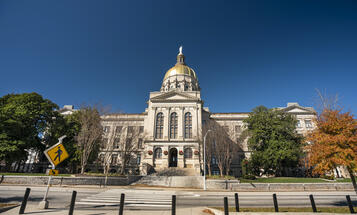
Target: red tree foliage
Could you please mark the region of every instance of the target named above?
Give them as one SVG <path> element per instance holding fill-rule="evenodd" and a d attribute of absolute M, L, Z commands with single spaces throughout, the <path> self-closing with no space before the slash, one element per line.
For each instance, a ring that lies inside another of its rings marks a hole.
<path fill-rule="evenodd" d="M 333 169 L 339 166 L 343 166 L 346 167 L 351 177 L 354 187 L 357 193 L 357 187 L 353 176 L 357 169 L 357 121 L 351 113 L 343 113 L 339 110 L 333 110 L 325 109 L 317 118 L 315 122 L 317 127 L 308 137 L 308 140 L 312 143 L 307 145 L 307 150 L 309 153 L 309 162 L 315 173 L 324 173 Z"/>

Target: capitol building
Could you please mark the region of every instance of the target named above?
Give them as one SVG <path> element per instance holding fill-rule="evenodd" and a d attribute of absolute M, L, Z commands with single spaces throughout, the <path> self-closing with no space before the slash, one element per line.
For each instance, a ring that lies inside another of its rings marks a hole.
<path fill-rule="evenodd" d="M 201 98 L 201 89 L 196 72 L 190 67 L 186 63 L 185 57 L 182 52 L 182 48 L 180 48 L 176 64 L 166 72 L 163 78 L 162 85 L 158 87 L 159 91 L 151 92 L 147 103 L 148 105 L 143 113 L 131 114 L 110 114 L 102 116 L 102 123 L 104 130 L 104 145 L 113 142 L 114 146 L 111 155 L 111 172 L 118 171 L 121 157 L 120 146 L 130 141 L 134 142 L 137 147 L 133 152 L 130 164 L 138 167 L 140 174 L 147 174 L 150 169 L 157 171 L 169 168 L 181 168 L 189 171 L 194 175 L 201 175 L 203 167 L 202 162 L 203 151 L 202 153 L 203 128 L 206 123 L 213 121 L 224 128 L 232 141 L 237 142 L 239 136 L 244 128 L 243 120 L 248 117 L 249 112 L 217 113 L 210 112 L 209 108 L 202 106 L 205 104 Z M 296 128 L 299 133 L 304 134 L 309 130 L 314 128 L 313 119 L 316 115 L 315 109 L 308 107 L 303 107 L 296 103 L 288 103 L 287 106 L 279 108 L 296 116 L 298 123 Z M 241 176 L 241 167 L 240 162 L 245 158 L 249 156 L 249 151 L 245 140 L 244 144 L 240 147 L 241 151 L 237 155 L 231 167 L 231 174 L 237 176 Z M 213 175 L 218 173 L 213 167 Z M 104 158 L 103 152 L 99 157 Z M 133 135 L 136 131 L 137 135 Z"/>

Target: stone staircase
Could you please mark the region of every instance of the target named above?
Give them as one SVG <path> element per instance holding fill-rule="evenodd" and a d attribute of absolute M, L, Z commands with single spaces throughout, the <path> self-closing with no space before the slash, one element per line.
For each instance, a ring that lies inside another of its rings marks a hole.
<path fill-rule="evenodd" d="M 203 177 L 201 176 L 197 176 L 197 173 L 193 170 L 195 169 L 185 168 L 169 168 L 171 169 L 166 169 L 159 172 L 155 173 L 154 174 L 142 177 L 141 179 L 132 184 L 133 185 L 142 185 L 155 186 L 176 187 L 184 187 L 197 188 L 201 188 L 203 183 Z"/>

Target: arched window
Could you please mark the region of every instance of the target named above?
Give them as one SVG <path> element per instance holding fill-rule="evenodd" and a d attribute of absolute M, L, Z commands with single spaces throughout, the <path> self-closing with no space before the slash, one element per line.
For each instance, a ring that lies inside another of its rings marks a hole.
<path fill-rule="evenodd" d="M 156 138 L 160 139 L 163 138 L 163 131 L 164 117 L 162 113 L 158 113 L 156 118 L 156 122 L 155 137 Z"/>
<path fill-rule="evenodd" d="M 192 158 L 192 149 L 190 148 L 185 148 L 184 153 L 184 158 Z"/>
<path fill-rule="evenodd" d="M 154 152 L 154 158 L 157 159 L 162 157 L 162 149 L 160 148 L 156 148 Z"/>
<path fill-rule="evenodd" d="M 176 113 L 175 112 L 171 114 L 170 123 L 170 138 L 175 139 L 177 138 L 178 121 L 178 118 Z"/>
<path fill-rule="evenodd" d="M 185 118 L 184 127 L 185 125 L 184 136 L 186 138 L 192 138 L 192 116 L 190 112 L 188 112 L 185 114 Z"/>

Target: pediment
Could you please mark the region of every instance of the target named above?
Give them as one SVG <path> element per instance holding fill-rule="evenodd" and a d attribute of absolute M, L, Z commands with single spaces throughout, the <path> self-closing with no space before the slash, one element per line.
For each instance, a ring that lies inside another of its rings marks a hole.
<path fill-rule="evenodd" d="M 314 110 L 312 110 L 308 108 L 303 107 L 295 105 L 293 106 L 291 106 L 283 109 L 283 111 L 290 113 L 300 113 L 304 114 L 305 113 L 309 113 L 314 114 Z"/>
<path fill-rule="evenodd" d="M 158 100 L 162 101 L 163 100 L 173 100 L 171 101 L 177 100 L 181 101 L 184 100 L 188 100 L 190 101 L 195 100 L 195 101 L 199 100 L 198 98 L 188 95 L 184 93 L 176 92 L 168 92 L 154 97 L 149 100 L 153 100 L 152 101 Z"/>
<path fill-rule="evenodd" d="M 286 111 L 289 112 L 295 112 L 304 113 L 309 112 L 300 108 L 293 108 L 293 109 Z"/>

